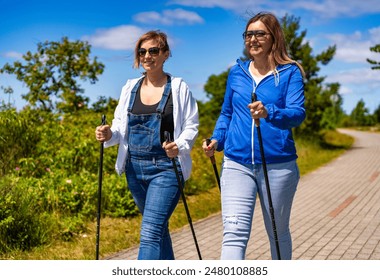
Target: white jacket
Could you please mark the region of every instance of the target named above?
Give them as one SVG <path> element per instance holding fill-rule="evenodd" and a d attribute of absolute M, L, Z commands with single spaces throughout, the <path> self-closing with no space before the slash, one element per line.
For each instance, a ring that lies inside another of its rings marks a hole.
<path fill-rule="evenodd" d="M 189 178 L 192 166 L 192 161 L 190 156 L 190 152 L 198 135 L 199 120 L 197 103 L 187 85 L 182 78 L 174 77 L 169 74 L 171 78 L 172 95 L 173 105 L 174 133 L 174 141 L 177 145 L 179 150 L 178 159 L 180 163 L 185 181 Z M 104 143 L 104 147 L 108 147 L 119 144 L 117 158 L 115 166 L 116 171 L 120 176 L 125 170 L 125 165 L 128 152 L 127 134 L 128 124 L 128 115 L 127 111 L 132 89 L 140 78 L 128 80 L 122 89 L 119 101 L 114 113 L 114 117 L 111 128 L 112 134 L 112 138 Z"/>

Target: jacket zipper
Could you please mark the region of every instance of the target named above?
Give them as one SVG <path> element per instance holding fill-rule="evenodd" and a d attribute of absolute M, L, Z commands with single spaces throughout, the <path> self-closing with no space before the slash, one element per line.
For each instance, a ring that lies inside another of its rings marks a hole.
<path fill-rule="evenodd" d="M 253 165 L 254 163 L 254 127 L 255 127 L 254 123 L 254 119 L 252 119 L 251 132 L 251 159 Z M 249 74 L 239 62 L 239 65 L 243 71 L 247 75 L 252 79 L 252 90 L 251 97 L 253 93 L 255 93 L 257 86 L 257 84 L 255 87 L 255 82 L 253 78 L 250 73 Z"/>

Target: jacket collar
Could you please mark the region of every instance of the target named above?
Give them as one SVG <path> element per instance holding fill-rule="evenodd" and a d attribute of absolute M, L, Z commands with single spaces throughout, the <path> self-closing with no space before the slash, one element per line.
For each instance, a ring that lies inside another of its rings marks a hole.
<path fill-rule="evenodd" d="M 253 60 L 245 60 L 237 59 L 237 64 L 239 64 L 244 70 L 249 72 L 249 68 L 250 62 Z M 288 63 L 290 64 L 277 65 L 276 68 L 277 71 L 280 72 L 286 69 L 290 68 L 293 63 Z"/>

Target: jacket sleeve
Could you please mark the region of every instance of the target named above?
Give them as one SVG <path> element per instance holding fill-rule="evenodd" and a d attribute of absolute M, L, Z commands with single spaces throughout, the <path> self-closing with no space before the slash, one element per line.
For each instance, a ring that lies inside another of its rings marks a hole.
<path fill-rule="evenodd" d="M 232 70 L 229 74 L 227 82 L 225 94 L 223 103 L 220 115 L 216 123 L 211 139 L 215 139 L 218 142 L 217 147 L 217 151 L 222 151 L 224 148 L 224 146 L 227 134 L 231 120 L 233 111 L 232 99 L 233 93 L 232 89 L 229 82 L 231 78 L 230 78 L 232 74 Z"/>
<path fill-rule="evenodd" d="M 304 86 L 302 74 L 297 66 L 293 66 L 293 69 L 290 77 L 289 78 L 289 84 L 287 88 L 287 92 L 285 94 L 285 108 L 280 108 L 273 104 L 268 104 L 265 106 L 268 112 L 268 116 L 265 120 L 271 123 L 275 126 L 281 129 L 290 129 L 298 126 L 302 123 L 306 116 L 306 113 L 304 104 L 305 100 L 304 93 Z"/>
<path fill-rule="evenodd" d="M 188 86 L 185 82 L 181 80 L 179 84 L 178 93 L 179 94 L 178 99 L 177 116 L 175 120 L 175 141 L 178 147 L 180 155 L 185 153 L 189 154 L 193 146 L 198 135 L 199 117 L 198 110 L 198 106 L 195 98 L 193 98 L 192 94 Z"/>
<path fill-rule="evenodd" d="M 126 84 L 122 88 L 120 97 L 116 108 L 114 114 L 114 118 L 113 118 L 111 127 L 112 135 L 111 139 L 108 141 L 104 142 L 104 147 L 108 147 L 113 146 L 119 144 L 120 138 L 121 136 L 122 138 L 122 133 L 123 115 L 126 114 L 125 107 L 127 96 L 128 91 L 130 87 L 131 82 L 129 79 Z"/>

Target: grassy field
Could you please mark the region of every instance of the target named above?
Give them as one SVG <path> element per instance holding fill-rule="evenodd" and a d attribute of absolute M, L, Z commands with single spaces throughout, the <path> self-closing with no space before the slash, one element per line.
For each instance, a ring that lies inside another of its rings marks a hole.
<path fill-rule="evenodd" d="M 30 251 L 17 251 L 1 256 L 2 259 L 47 260 L 69 260 L 79 259 L 83 260 L 95 258 L 96 240 L 96 222 L 95 220 L 86 226 L 87 232 L 76 237 L 73 242 L 56 241 L 48 245 L 34 249 Z M 343 153 L 352 145 L 354 139 L 334 132 L 329 132 L 323 136 L 325 141 L 323 146 L 320 142 L 308 141 L 300 139 L 297 140 L 297 149 L 299 157 L 298 162 L 302 176 L 333 160 Z M 122 218 L 112 218 L 106 217 L 101 220 L 101 229 L 100 252 L 102 258 L 139 243 L 139 232 L 141 217 L 140 215 L 133 218 L 124 219 Z M 193 222 L 207 217 L 220 211 L 220 201 L 219 190 L 214 179 L 215 187 L 196 195 L 187 196 L 187 201 Z M 188 223 L 182 203 L 179 203 L 170 221 L 171 231 L 175 231 Z M 221 163 L 221 154 L 218 154 L 217 161 Z M 205 159 L 205 164 L 211 164 Z"/>

